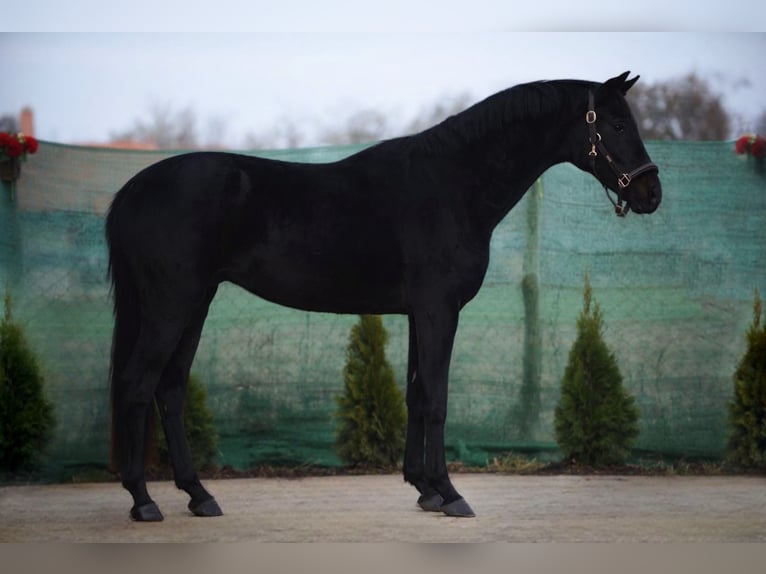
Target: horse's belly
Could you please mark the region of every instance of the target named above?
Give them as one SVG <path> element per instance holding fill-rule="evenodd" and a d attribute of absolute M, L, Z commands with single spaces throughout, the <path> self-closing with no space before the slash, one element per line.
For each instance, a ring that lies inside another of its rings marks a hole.
<path fill-rule="evenodd" d="M 327 262 L 304 260 L 296 264 L 284 258 L 271 261 L 262 261 L 249 265 L 247 269 L 226 274 L 225 278 L 265 299 L 284 306 L 311 311 L 358 314 L 406 313 L 401 280 L 398 273 L 384 273 L 369 261 L 347 264 L 334 264 Z"/>

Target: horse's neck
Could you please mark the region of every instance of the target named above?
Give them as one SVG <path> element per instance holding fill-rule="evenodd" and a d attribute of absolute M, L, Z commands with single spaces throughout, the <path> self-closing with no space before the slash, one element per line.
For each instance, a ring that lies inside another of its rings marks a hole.
<path fill-rule="evenodd" d="M 485 143 L 485 154 L 473 154 L 470 168 L 477 176 L 477 183 L 472 193 L 478 196 L 479 214 L 493 229 L 523 197 L 526 192 L 547 169 L 556 164 L 569 160 L 566 147 L 560 140 L 561 134 L 537 133 L 533 120 L 528 123 L 511 126 L 506 137 Z"/>
<path fill-rule="evenodd" d="M 571 160 L 572 146 L 567 140 L 572 122 L 576 120 L 573 112 L 579 105 L 573 106 L 571 98 L 576 98 L 575 105 L 582 99 L 583 113 L 587 94 L 571 93 L 571 87 L 553 82 L 544 85 L 530 84 L 499 93 L 455 116 L 423 134 L 462 165 L 471 181 L 470 200 L 477 208 L 477 212 L 492 227 L 499 223 L 541 175 L 552 165 Z"/>

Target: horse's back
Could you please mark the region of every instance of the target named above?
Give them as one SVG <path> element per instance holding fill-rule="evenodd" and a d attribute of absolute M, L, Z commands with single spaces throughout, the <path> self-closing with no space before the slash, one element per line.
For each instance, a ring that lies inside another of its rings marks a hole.
<path fill-rule="evenodd" d="M 167 158 L 138 173 L 116 196 L 109 214 L 108 233 L 111 243 L 122 245 L 134 268 L 162 269 L 165 283 L 172 282 L 171 269 L 179 278 L 175 281 L 189 280 L 190 275 L 209 282 L 232 281 L 256 294 L 281 304 L 305 309 L 342 312 L 368 311 L 401 312 L 402 257 L 390 202 L 383 201 L 365 170 L 352 162 L 328 164 L 298 164 L 235 154 L 202 152 Z"/>

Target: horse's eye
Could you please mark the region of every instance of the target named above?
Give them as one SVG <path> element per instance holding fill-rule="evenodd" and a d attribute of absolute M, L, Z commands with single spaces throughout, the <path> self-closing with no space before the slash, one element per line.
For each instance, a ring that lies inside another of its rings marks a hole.
<path fill-rule="evenodd" d="M 615 131 L 619 133 L 623 133 L 625 129 L 625 125 L 622 123 L 615 123 L 614 126 Z"/>

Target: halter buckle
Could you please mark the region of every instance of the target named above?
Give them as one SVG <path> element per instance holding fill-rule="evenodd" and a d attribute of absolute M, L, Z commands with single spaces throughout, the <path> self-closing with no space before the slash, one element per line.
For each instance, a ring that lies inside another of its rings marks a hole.
<path fill-rule="evenodd" d="M 627 188 L 630 184 L 632 180 L 629 174 L 625 173 L 622 174 L 622 175 L 618 177 L 618 183 L 621 189 L 623 189 Z"/>
<path fill-rule="evenodd" d="M 597 115 L 596 117 L 596 112 L 593 110 L 588 110 L 586 114 L 586 123 L 589 124 L 594 124 L 596 121 Z"/>

